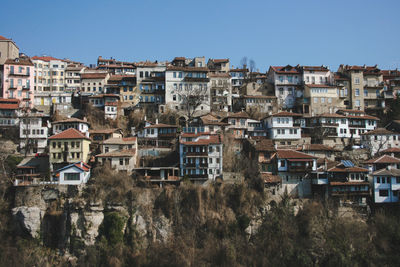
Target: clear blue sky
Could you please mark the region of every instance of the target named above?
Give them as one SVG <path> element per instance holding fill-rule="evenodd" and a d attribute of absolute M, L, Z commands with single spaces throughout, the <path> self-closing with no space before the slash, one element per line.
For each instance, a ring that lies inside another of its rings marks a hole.
<path fill-rule="evenodd" d="M 204 56 L 208 58 L 231 58 L 231 64 L 238 65 L 243 55 L 255 60 L 257 68 L 264 72 L 271 65 L 301 64 L 306 65 L 327 65 L 336 70 L 339 64 L 377 64 L 382 68 L 400 68 L 400 1 L 344 0 L 328 1 L 319 0 L 289 1 L 243 1 L 205 0 L 201 1 L 179 0 L 144 0 L 140 1 L 104 0 L 91 1 L 81 0 L 50 1 L 30 0 L 2 0 L 0 12 L 0 35 L 13 39 L 18 45 L 21 51 L 31 56 L 44 54 L 56 57 L 77 60 L 87 64 L 96 62 L 98 56 L 111 57 L 124 61 L 157 60 L 171 60 L 176 56 Z"/>

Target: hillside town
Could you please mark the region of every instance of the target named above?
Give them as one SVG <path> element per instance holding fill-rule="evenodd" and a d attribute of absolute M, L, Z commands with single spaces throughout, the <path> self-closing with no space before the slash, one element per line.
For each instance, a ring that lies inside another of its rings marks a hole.
<path fill-rule="evenodd" d="M 256 69 L 254 61 L 244 58 L 239 66 L 234 67 L 228 58 L 184 57 L 178 56 L 168 61 L 150 61 L 126 62 L 99 56 L 96 63 L 88 66 L 76 61 L 48 56 L 25 55 L 11 38 L 0 36 L 0 127 L 2 139 L 12 141 L 15 145 L 14 153 L 22 158 L 12 179 L 15 187 L 28 187 L 40 185 L 84 185 L 94 178 L 90 172 L 97 167 L 108 167 L 155 187 L 178 186 L 184 181 L 205 185 L 212 182 L 231 183 L 245 179 L 242 169 L 257 167 L 256 175 L 262 178 L 264 190 L 277 197 L 287 194 L 294 198 L 322 198 L 331 199 L 342 205 L 366 206 L 370 203 L 381 205 L 399 203 L 400 177 L 400 123 L 392 113 L 400 92 L 400 71 L 396 69 L 381 69 L 377 66 L 340 65 L 336 71 L 325 65 L 315 66 L 291 65 L 266 67 L 266 73 Z"/>

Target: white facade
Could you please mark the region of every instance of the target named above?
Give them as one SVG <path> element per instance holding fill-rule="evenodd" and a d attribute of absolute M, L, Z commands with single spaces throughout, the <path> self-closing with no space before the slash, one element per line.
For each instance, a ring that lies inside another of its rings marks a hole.
<path fill-rule="evenodd" d="M 215 180 L 218 176 L 222 175 L 223 159 L 223 150 L 222 143 L 219 136 L 215 135 L 204 135 L 182 134 L 179 150 L 180 154 L 180 174 L 182 177 L 187 176 L 192 179 L 197 179 L 195 178 L 204 179 Z"/>
<path fill-rule="evenodd" d="M 87 165 L 81 162 L 80 163 L 72 164 L 57 171 L 56 171 L 58 175 L 58 183 L 61 185 L 75 185 L 86 184 L 90 177 L 90 170 L 91 169 L 87 168 Z M 78 167 L 83 165 L 85 169 Z"/>
<path fill-rule="evenodd" d="M 391 148 L 400 148 L 400 134 L 388 131 L 389 130 L 383 129 L 377 129 L 374 131 L 370 131 L 366 133 L 362 134 L 361 141 L 361 145 L 366 148 L 370 149 L 371 153 L 372 156 L 386 149 Z"/>
<path fill-rule="evenodd" d="M 53 134 L 56 134 L 61 132 L 65 130 L 70 128 L 74 128 L 78 130 L 83 133 L 88 133 L 89 129 L 89 124 L 86 122 L 75 121 L 71 121 L 65 120 L 66 121 L 53 122 L 52 124 L 52 128 Z"/>
<path fill-rule="evenodd" d="M 35 67 L 34 76 L 34 91 L 64 91 L 65 87 L 65 70 L 68 64 L 62 60 L 50 57 L 33 57 L 32 61 Z"/>
<path fill-rule="evenodd" d="M 400 180 L 400 170 L 396 169 L 391 169 L 387 170 L 383 169 L 373 173 L 373 194 L 375 203 L 390 203 L 399 202 Z"/>
<path fill-rule="evenodd" d="M 47 145 L 48 131 L 48 127 L 42 125 L 42 117 L 21 117 L 19 121 L 19 132 L 20 142 L 20 149 L 25 151 L 25 147 L 29 142 L 29 146 L 33 149 L 28 153 L 40 153 L 44 151 Z"/>
<path fill-rule="evenodd" d="M 278 114 L 268 117 L 264 120 L 265 126 L 268 132 L 269 139 L 280 140 L 297 140 L 301 138 L 301 131 L 300 124 L 295 123 L 295 117 L 289 116 L 280 116 L 278 112 Z"/>

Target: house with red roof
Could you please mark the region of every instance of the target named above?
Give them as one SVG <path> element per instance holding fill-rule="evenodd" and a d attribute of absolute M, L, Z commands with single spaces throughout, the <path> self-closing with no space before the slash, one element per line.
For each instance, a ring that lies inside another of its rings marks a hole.
<path fill-rule="evenodd" d="M 380 153 L 385 150 L 391 148 L 400 148 L 400 133 L 393 132 L 388 130 L 384 128 L 377 128 L 377 129 L 363 133 L 361 136 L 361 142 L 362 146 L 370 150 L 371 155 L 373 156 L 378 153 Z"/>
<path fill-rule="evenodd" d="M 262 120 L 266 129 L 269 138 L 274 140 L 281 145 L 294 145 L 298 143 L 301 138 L 301 126 L 303 122 L 301 114 L 284 111 L 283 111 L 269 115 Z"/>
<path fill-rule="evenodd" d="M 296 98 L 303 98 L 302 81 L 302 70 L 299 65 L 295 66 L 287 65 L 285 66 L 270 66 L 267 75 L 267 79 L 268 83 L 272 85 L 274 89 L 275 95 L 278 99 L 278 108 L 290 109 L 295 107 Z"/>
<path fill-rule="evenodd" d="M 47 138 L 49 139 L 49 159 L 52 170 L 58 169 L 78 161 L 88 162 L 89 156 L 90 151 L 89 146 L 91 144 L 91 140 L 85 135 L 79 131 L 73 128 L 70 128 L 66 130 Z"/>
<path fill-rule="evenodd" d="M 55 172 L 55 176 L 53 180 L 58 182 L 58 184 L 63 185 L 75 185 L 86 184 L 90 177 L 90 175 L 91 167 L 85 163 L 81 161 L 75 163 L 73 163 L 57 170 Z"/>
<path fill-rule="evenodd" d="M 20 111 L 19 100 L 17 99 L 8 99 L 0 98 L 0 127 L 3 128 L 16 127 L 18 126 L 19 118 L 18 118 Z"/>
<path fill-rule="evenodd" d="M 20 100 L 20 104 L 22 107 L 26 107 L 30 108 L 33 107 L 34 97 L 34 89 L 33 85 L 34 81 L 34 66 L 32 62 L 29 58 L 25 57 L 20 57 L 22 58 L 8 59 L 4 62 L 3 72 L 2 87 L 1 93 L 3 98 L 8 99 L 16 99 Z"/>
<path fill-rule="evenodd" d="M 301 198 L 311 196 L 311 173 L 317 170 L 317 157 L 304 153 L 295 150 L 287 149 L 277 149 L 276 153 L 273 157 L 276 165 L 277 174 L 282 178 L 282 186 L 280 189 L 280 193 L 282 194 L 286 191 L 289 195 Z"/>
<path fill-rule="evenodd" d="M 192 180 L 198 182 L 204 182 L 208 180 L 214 180 L 222 175 L 223 159 L 223 151 L 222 138 L 220 134 L 198 133 L 184 133 L 180 135 L 179 145 L 180 163 L 180 177 L 187 177 Z"/>

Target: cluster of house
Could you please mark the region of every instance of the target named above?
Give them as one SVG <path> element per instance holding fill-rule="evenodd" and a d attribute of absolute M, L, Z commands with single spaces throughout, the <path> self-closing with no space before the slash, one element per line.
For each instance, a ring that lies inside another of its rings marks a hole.
<path fill-rule="evenodd" d="M 400 158 L 400 129 L 396 120 L 384 128 L 378 128 L 379 118 L 398 94 L 400 87 L 400 72 L 396 70 L 381 70 L 376 66 L 355 66 L 341 65 L 335 73 L 326 66 L 271 66 L 266 73 L 250 70 L 245 65 L 239 68 L 231 68 L 229 59 L 213 59 L 176 57 L 170 62 L 125 62 L 99 57 L 96 65 L 86 66 L 78 62 L 46 56 L 29 57 L 19 53 L 19 48 L 12 40 L 0 36 L 0 127 L 3 132 L 16 129 L 19 134 L 19 151 L 26 157 L 19 165 L 15 182 L 17 186 L 47 183 L 76 185 L 86 183 L 90 177 L 91 167 L 98 165 L 107 165 L 118 171 L 140 176 L 152 183 L 162 185 L 166 183 L 177 184 L 184 178 L 201 183 L 230 176 L 223 162 L 227 139 L 234 155 L 244 154 L 257 161 L 266 186 L 274 194 L 288 193 L 299 198 L 316 195 L 364 205 L 371 193 L 375 202 L 397 202 L 400 185 Z M 92 129 L 86 118 L 70 116 L 88 105 L 102 110 L 106 119 L 115 120 L 138 109 L 155 114 L 173 112 L 179 115 L 179 124 L 173 125 L 146 120 L 143 128 L 133 130 L 128 134 L 117 128 Z M 369 159 L 358 158 L 351 161 L 344 156 L 344 149 L 358 149 L 370 155 Z M 56 112 L 66 119 L 51 120 Z"/>

